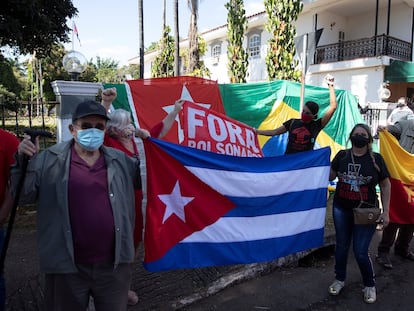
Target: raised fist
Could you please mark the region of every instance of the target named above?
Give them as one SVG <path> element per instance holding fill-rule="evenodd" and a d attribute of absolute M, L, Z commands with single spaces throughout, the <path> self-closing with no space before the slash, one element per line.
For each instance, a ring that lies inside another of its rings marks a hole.
<path fill-rule="evenodd" d="M 333 86 L 334 84 L 334 77 L 332 76 L 333 75 L 327 74 L 324 79 L 328 86 Z"/>

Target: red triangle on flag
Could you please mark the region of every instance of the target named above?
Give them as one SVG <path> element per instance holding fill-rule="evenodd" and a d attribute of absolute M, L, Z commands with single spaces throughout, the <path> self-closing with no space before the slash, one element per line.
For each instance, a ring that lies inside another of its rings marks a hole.
<path fill-rule="evenodd" d="M 146 157 L 147 177 L 147 204 L 144 242 L 146 262 L 153 261 L 159 259 L 171 248 L 188 236 L 212 224 L 234 207 L 234 203 L 210 187 L 193 174 L 177 160 L 165 152 L 160 147 L 150 140 L 146 140 L 144 144 Z"/>

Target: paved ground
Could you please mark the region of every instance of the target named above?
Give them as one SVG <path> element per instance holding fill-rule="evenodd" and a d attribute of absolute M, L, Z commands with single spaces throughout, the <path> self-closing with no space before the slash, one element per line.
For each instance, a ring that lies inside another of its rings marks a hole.
<path fill-rule="evenodd" d="M 349 275 L 346 287 L 340 297 L 330 297 L 327 292 L 327 287 L 333 279 L 333 246 L 334 236 L 331 229 L 324 233 L 327 247 L 311 253 L 306 252 L 275 261 L 258 264 L 181 270 L 158 273 L 150 273 L 144 270 L 141 264 L 135 265 L 132 288 L 140 295 L 140 302 L 129 310 L 243 310 L 359 310 L 399 310 L 403 311 L 414 310 L 414 263 L 394 257 L 395 270 L 384 270 L 375 264 L 377 276 L 378 302 L 373 305 L 367 305 L 362 302 L 360 275 L 356 265 L 351 256 Z M 28 227 L 14 229 L 5 266 L 5 272 L 8 293 L 7 310 L 26 311 L 39 310 L 43 300 L 42 291 L 42 280 L 38 270 L 35 236 L 35 231 Z M 380 235 L 378 232 L 371 247 L 373 255 Z"/>
<path fill-rule="evenodd" d="M 394 270 L 385 270 L 374 261 L 374 267 L 376 275 L 377 302 L 371 305 L 363 302 L 361 275 L 351 252 L 350 256 L 348 274 L 345 287 L 340 295 L 335 297 L 329 295 L 327 290 L 334 277 L 334 261 L 333 256 L 334 246 L 318 251 L 295 265 L 286 266 L 275 270 L 263 276 L 226 288 L 214 295 L 182 308 L 183 311 L 204 311 L 221 310 L 225 311 L 234 310 L 240 311 L 255 310 L 296 311 L 363 311 L 367 310 L 386 311 L 414 311 L 414 263 L 391 254 Z M 377 231 L 370 248 L 371 257 L 376 253 L 376 249 L 381 233 Z"/>

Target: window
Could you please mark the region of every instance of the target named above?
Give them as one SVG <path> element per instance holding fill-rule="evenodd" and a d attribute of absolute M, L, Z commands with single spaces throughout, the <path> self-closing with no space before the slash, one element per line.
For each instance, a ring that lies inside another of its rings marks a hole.
<path fill-rule="evenodd" d="M 221 52 L 221 45 L 219 44 L 214 44 L 211 49 L 212 64 L 218 64 Z"/>
<path fill-rule="evenodd" d="M 253 34 L 249 39 L 248 47 L 249 57 L 251 57 L 255 58 L 260 57 L 260 52 L 261 42 L 260 35 L 256 34 Z"/>
<path fill-rule="evenodd" d="M 213 59 L 215 57 L 219 58 L 219 57 L 221 53 L 221 46 L 218 44 L 217 44 L 213 46 L 212 49 L 212 55 Z"/>

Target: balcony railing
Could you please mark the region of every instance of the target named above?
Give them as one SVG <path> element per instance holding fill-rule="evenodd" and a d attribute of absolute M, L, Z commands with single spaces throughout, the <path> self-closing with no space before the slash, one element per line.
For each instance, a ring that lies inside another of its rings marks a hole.
<path fill-rule="evenodd" d="M 321 46 L 316 48 L 315 64 L 334 62 L 348 60 L 359 58 L 381 56 L 389 56 L 393 58 L 405 61 L 411 61 L 412 44 L 408 42 L 392 37 L 384 35 L 379 35 L 381 36 L 348 41 L 344 41 L 333 44 Z"/>

